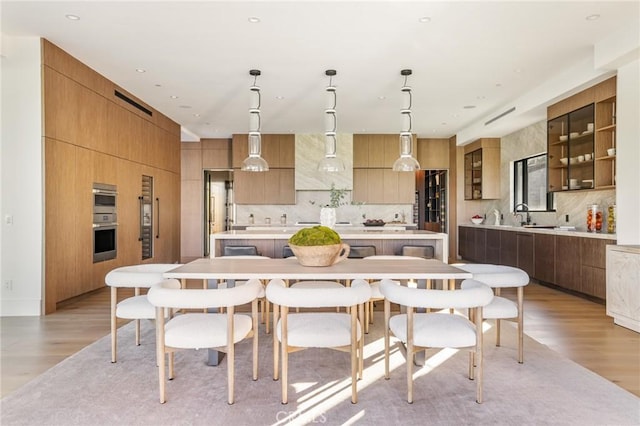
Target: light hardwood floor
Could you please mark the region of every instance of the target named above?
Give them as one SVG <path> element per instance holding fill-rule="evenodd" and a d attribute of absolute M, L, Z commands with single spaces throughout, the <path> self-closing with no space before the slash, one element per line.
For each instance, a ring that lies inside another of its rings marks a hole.
<path fill-rule="evenodd" d="M 532 283 L 525 289 L 525 333 L 563 355 L 640 397 L 640 334 L 615 325 L 610 317 L 605 316 L 605 306 L 552 289 Z M 1 317 L 1 355 L 0 359 L 1 395 L 6 395 L 67 357 L 109 333 L 109 292 L 107 288 L 79 298 L 59 309 L 56 313 L 42 317 Z M 109 362 L 110 354 L 105 352 L 104 362 Z M 502 292 L 508 297 L 514 297 L 514 293 Z M 134 343 L 121 341 L 121 345 Z M 527 354 L 525 349 L 525 364 L 527 361 Z"/>

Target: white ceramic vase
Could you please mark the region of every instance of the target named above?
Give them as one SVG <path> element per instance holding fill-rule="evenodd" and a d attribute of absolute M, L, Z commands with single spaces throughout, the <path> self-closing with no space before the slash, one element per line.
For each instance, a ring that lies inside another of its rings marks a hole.
<path fill-rule="evenodd" d="M 320 222 L 322 226 L 326 226 L 333 229 L 336 223 L 336 209 L 329 207 L 322 207 L 320 213 Z"/>

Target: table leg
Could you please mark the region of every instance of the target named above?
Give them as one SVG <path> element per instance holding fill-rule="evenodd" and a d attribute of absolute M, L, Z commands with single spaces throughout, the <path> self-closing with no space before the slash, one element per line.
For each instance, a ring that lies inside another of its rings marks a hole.
<path fill-rule="evenodd" d="M 208 349 L 207 354 L 207 365 L 212 366 L 218 366 L 224 357 L 224 353 L 213 349 Z M 218 279 L 207 280 L 207 287 L 211 289 L 216 289 L 218 286 Z M 227 287 L 230 288 L 235 286 L 235 280 L 227 280 Z M 218 308 L 209 308 L 208 311 L 213 313 L 218 312 Z"/>

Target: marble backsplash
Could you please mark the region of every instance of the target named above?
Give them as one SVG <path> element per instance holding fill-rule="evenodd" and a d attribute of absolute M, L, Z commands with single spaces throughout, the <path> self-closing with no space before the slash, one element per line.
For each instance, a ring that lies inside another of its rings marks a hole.
<path fill-rule="evenodd" d="M 287 225 L 302 221 L 320 221 L 320 207 L 329 203 L 329 191 L 296 191 L 296 205 L 236 205 L 236 225 L 246 225 L 249 221 L 249 215 L 253 213 L 255 225 L 261 225 L 265 223 L 265 218 L 270 218 L 271 224 L 279 224 L 283 214 L 286 214 Z M 362 222 L 366 219 L 382 219 L 387 222 L 395 220 L 402 220 L 403 214 L 407 223 L 413 223 L 413 205 L 363 204 L 349 204 L 351 200 L 351 191 L 347 191 L 345 199 L 346 204 L 337 208 L 337 220 L 357 224 Z"/>

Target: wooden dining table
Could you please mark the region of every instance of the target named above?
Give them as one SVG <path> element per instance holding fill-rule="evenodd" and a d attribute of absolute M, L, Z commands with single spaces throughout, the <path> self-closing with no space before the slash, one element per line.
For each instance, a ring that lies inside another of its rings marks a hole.
<path fill-rule="evenodd" d="M 202 280 L 204 286 L 215 289 L 218 281 L 226 281 L 230 284 L 237 280 L 259 279 L 265 281 L 279 278 L 285 280 L 321 280 L 348 281 L 356 279 L 375 280 L 389 279 L 404 280 L 416 280 L 418 287 L 426 288 L 436 281 L 441 282 L 443 288 L 454 289 L 456 280 L 471 278 L 472 274 L 436 259 L 405 259 L 398 261 L 391 259 L 346 259 L 334 265 L 323 267 L 310 267 L 301 265 L 295 258 L 255 260 L 229 257 L 223 258 L 217 257 L 198 259 L 165 272 L 163 277 L 183 280 L 183 287 L 186 286 L 186 280 Z M 216 351 L 210 349 L 208 364 L 217 365 L 222 356 Z"/>

